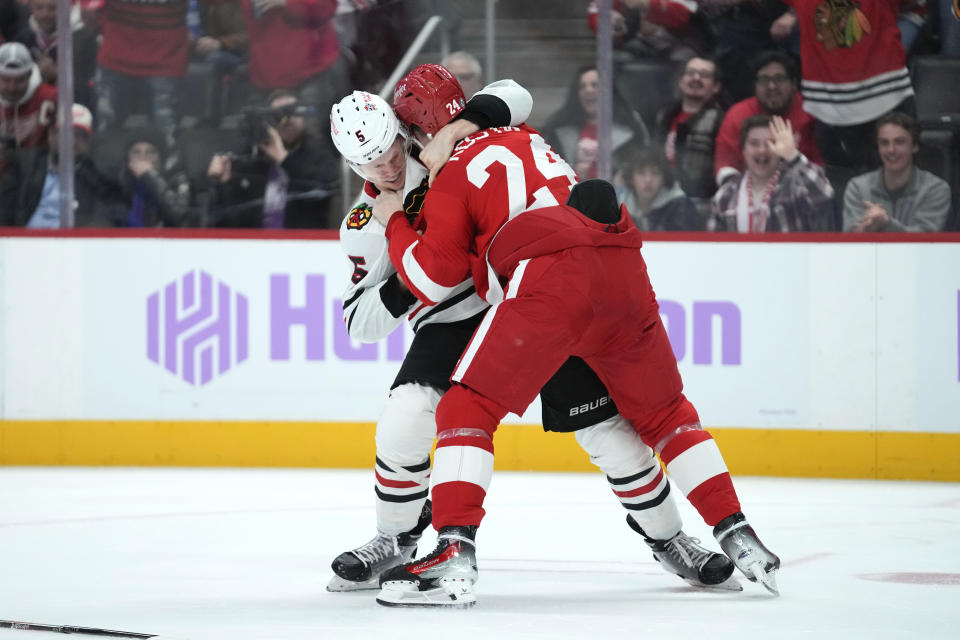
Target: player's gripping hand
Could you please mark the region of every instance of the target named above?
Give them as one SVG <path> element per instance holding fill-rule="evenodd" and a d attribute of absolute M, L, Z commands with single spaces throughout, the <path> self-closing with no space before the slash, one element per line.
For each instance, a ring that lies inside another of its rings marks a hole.
<path fill-rule="evenodd" d="M 373 210 L 373 215 L 379 222 L 385 226 L 394 213 L 402 211 L 403 205 L 402 196 L 400 190 L 384 190 L 379 193 L 374 203 Z"/>
<path fill-rule="evenodd" d="M 427 140 L 419 154 L 419 159 L 430 171 L 428 185 L 432 186 L 437 174 L 450 158 L 456 145 L 464 138 L 478 131 L 479 127 L 475 124 L 467 120 L 455 120 L 443 126 L 428 142 Z"/>

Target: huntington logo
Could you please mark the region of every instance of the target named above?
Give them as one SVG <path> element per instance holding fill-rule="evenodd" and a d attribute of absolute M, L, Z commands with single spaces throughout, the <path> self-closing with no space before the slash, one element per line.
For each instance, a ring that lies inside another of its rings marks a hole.
<path fill-rule="evenodd" d="M 192 385 L 209 383 L 215 373 L 223 374 L 235 363 L 243 362 L 248 357 L 248 301 L 245 295 L 232 293 L 229 287 L 221 281 L 214 284 L 213 277 L 202 271 L 187 272 L 179 281 L 174 281 L 147 297 L 147 357 Z"/>

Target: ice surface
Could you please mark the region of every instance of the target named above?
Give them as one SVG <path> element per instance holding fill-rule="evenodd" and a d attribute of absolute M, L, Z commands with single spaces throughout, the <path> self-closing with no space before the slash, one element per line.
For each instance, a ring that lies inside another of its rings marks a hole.
<path fill-rule="evenodd" d="M 779 599 L 745 580 L 743 593 L 700 592 L 659 568 L 640 539 L 624 524 L 624 513 L 599 474 L 495 473 L 487 502 L 488 514 L 478 536 L 478 605 L 470 611 L 400 610 L 377 606 L 374 592 L 336 594 L 325 592 L 331 558 L 373 536 L 373 471 L 310 470 L 1 468 L 0 473 L 0 619 L 119 629 L 193 640 L 372 638 L 465 639 L 548 638 L 758 640 L 769 638 L 960 638 L 960 484 L 901 482 L 735 478 L 745 512 L 764 542 L 782 558 Z M 708 528 L 681 498 L 686 532 L 717 548 Z M 0 638 L 31 640 L 64 636 L 30 631 L 0 630 Z M 420 552 L 430 551 L 434 540 L 428 533 Z"/>

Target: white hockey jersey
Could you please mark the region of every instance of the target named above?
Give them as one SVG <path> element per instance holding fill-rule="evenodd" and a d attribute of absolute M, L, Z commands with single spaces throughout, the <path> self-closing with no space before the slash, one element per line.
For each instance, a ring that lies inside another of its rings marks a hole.
<path fill-rule="evenodd" d="M 343 312 L 348 334 L 359 342 L 376 342 L 386 337 L 407 318 L 415 332 L 424 324 L 437 322 L 448 323 L 467 319 L 484 310 L 488 305 L 476 292 L 470 274 L 443 300 L 432 306 L 423 305 L 412 294 L 399 292 L 399 279 L 389 257 L 384 226 L 372 216 L 372 208 L 378 192 L 367 181 L 358 199 L 342 222 L 340 228 L 340 246 L 352 265 L 350 282 L 343 296 Z M 492 119 L 491 126 L 519 125 L 526 120 L 532 110 L 532 100 L 528 91 L 511 80 L 501 80 L 486 86 L 473 97 L 467 107 L 479 96 L 482 104 L 487 105 L 493 97 L 501 108 Z M 428 188 L 426 168 L 408 154 L 404 191 L 404 211 L 411 216 L 418 215 Z M 497 121 L 505 115 L 509 118 L 509 122 Z"/>
<path fill-rule="evenodd" d="M 426 322 L 453 322 L 466 319 L 482 311 L 488 305 L 476 294 L 470 274 L 442 303 L 427 307 L 410 294 L 400 297 L 396 272 L 389 258 L 384 226 L 372 216 L 372 208 L 377 194 L 369 183 L 365 183 L 361 196 L 344 219 L 340 228 L 340 243 L 353 268 L 349 285 L 343 297 L 344 320 L 351 338 L 363 342 L 373 342 L 383 339 L 401 324 L 406 315 L 415 331 Z M 416 160 L 408 156 L 404 192 L 404 210 L 411 216 L 418 215 L 427 189 L 427 169 Z"/>

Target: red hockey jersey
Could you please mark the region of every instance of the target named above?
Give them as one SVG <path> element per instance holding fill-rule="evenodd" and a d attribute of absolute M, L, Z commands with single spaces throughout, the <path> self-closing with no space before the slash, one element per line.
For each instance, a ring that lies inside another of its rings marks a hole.
<path fill-rule="evenodd" d="M 241 0 L 250 41 L 249 74 L 253 85 L 261 89 L 296 88 L 306 80 L 330 68 L 339 56 L 338 41 L 332 20 L 337 8 L 337 0 L 287 0 L 285 5 L 258 15 L 251 0 Z"/>
<path fill-rule="evenodd" d="M 829 124 L 846 126 L 872 121 L 914 94 L 905 62 L 906 57 L 897 23 L 900 12 L 912 18 L 924 3 L 915 0 L 783 0 L 796 11 L 801 37 L 802 87 L 805 110 L 816 118 Z"/>
<path fill-rule="evenodd" d="M 559 251 L 574 246 L 609 244 L 639 247 L 639 233 L 627 217 L 611 230 L 625 233 L 604 233 L 609 225 L 595 222 L 564 205 L 577 178 L 570 166 L 554 153 L 533 128 L 523 125 L 483 130 L 463 140 L 428 192 L 422 211 L 427 228 L 420 237 L 403 215 L 394 215 L 390 220 L 386 232 L 391 260 L 404 280 L 419 299 L 430 305 L 442 300 L 468 274 L 472 274 L 478 294 L 494 304 L 503 298 L 499 277 L 506 277 L 516 260 Z M 488 251 L 496 255 L 496 270 L 491 266 Z"/>
<path fill-rule="evenodd" d="M 188 32 L 186 24 L 187 0 L 106 0 L 101 13 L 102 42 L 98 58 L 99 64 L 111 70 L 135 76 L 178 77 L 185 75 L 189 55 Z"/>
<path fill-rule="evenodd" d="M 0 98 L 0 138 L 12 140 L 16 148 L 25 148 L 46 145 L 48 130 L 56 120 L 57 88 L 42 82 L 38 68 L 33 68 L 27 91 L 17 103 L 8 102 Z"/>

